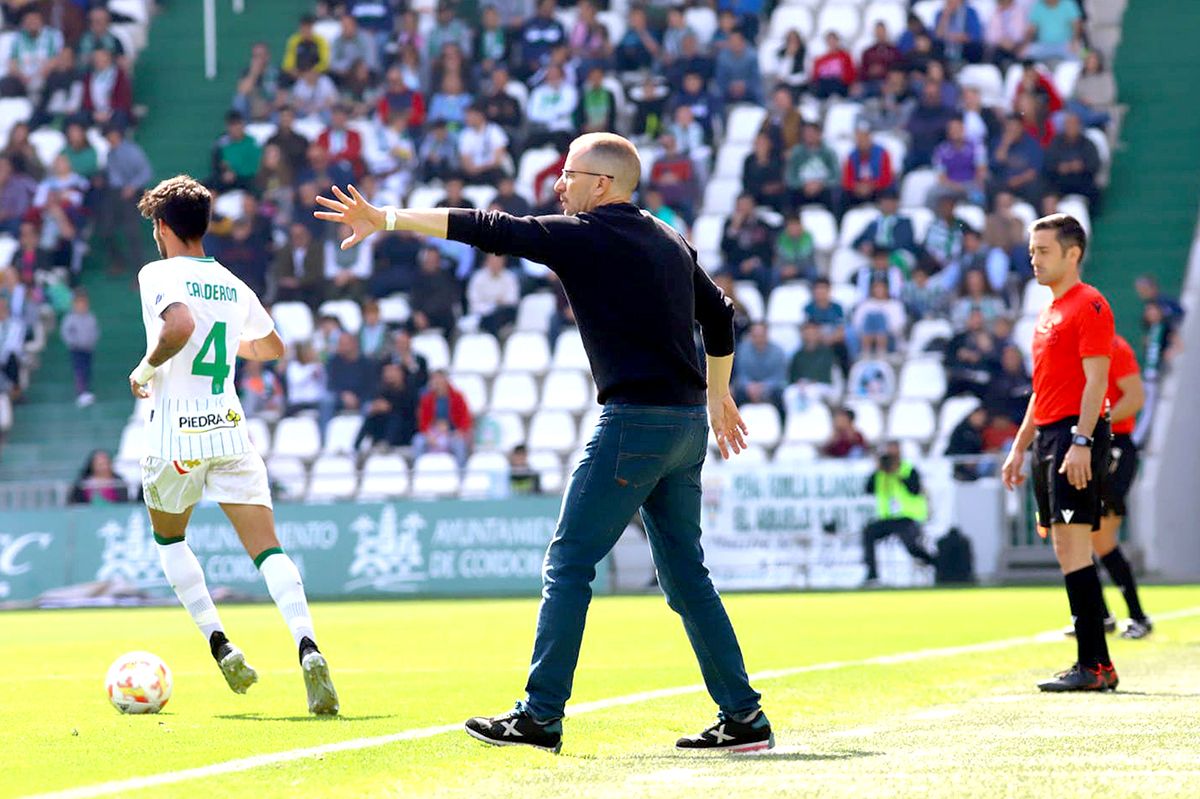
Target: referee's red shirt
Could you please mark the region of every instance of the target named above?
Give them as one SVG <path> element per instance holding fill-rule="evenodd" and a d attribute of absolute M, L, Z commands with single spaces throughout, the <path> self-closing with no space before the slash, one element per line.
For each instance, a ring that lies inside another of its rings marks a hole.
<path fill-rule="evenodd" d="M 1093 287 L 1081 282 L 1046 307 L 1040 315 L 1033 342 L 1033 389 L 1035 393 L 1034 423 L 1040 426 L 1050 424 L 1065 418 L 1079 415 L 1086 379 L 1082 364 L 1084 358 L 1112 355 L 1115 322 L 1110 306 L 1101 293 Z"/>
<path fill-rule="evenodd" d="M 1121 335 L 1114 335 L 1112 357 L 1109 373 L 1109 381 L 1107 397 L 1111 407 L 1115 407 L 1124 394 L 1118 385 L 1119 381 L 1130 375 L 1135 375 L 1139 373 L 1139 368 L 1134 351 L 1129 343 Z M 1136 413 L 1126 419 L 1114 423 L 1111 431 L 1115 434 L 1132 434 L 1136 425 Z"/>

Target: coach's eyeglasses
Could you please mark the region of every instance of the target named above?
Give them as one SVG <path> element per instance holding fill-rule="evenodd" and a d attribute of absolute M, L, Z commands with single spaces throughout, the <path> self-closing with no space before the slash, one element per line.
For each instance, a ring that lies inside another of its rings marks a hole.
<path fill-rule="evenodd" d="M 563 169 L 561 172 L 561 177 L 566 180 L 570 175 L 577 174 L 581 174 L 600 177 L 605 177 L 615 181 L 615 176 L 609 174 L 592 172 L 580 170 L 571 170 Z"/>

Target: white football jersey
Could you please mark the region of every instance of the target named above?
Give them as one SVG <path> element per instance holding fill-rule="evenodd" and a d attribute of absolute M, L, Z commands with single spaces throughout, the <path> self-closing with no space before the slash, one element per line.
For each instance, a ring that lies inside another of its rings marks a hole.
<path fill-rule="evenodd" d="M 138 274 L 148 353 L 156 347 L 163 324 L 160 314 L 174 302 L 187 305 L 196 325 L 185 347 L 157 369 L 149 386 L 152 409 L 146 423 L 146 454 L 170 461 L 184 461 L 245 454 L 253 449 L 247 433 L 243 410 L 234 387 L 234 369 L 239 342 L 262 339 L 273 331 L 273 321 L 251 289 L 214 259 L 182 256 L 147 263 Z"/>

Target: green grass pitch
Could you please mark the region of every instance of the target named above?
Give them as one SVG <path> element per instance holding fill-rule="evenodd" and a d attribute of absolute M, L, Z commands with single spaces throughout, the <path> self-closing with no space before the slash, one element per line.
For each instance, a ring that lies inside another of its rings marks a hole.
<path fill-rule="evenodd" d="M 981 797 L 1180 797 L 1200 794 L 1200 587 L 1150 587 L 1143 604 L 1162 619 L 1150 640 L 1109 642 L 1123 683 L 1115 695 L 1039 695 L 1034 683 L 1072 660 L 1073 644 L 1067 640 L 1011 642 L 982 651 L 860 663 L 867 658 L 1021 638 L 1061 626 L 1068 620 L 1065 594 L 1052 588 L 726 596 L 752 673 L 828 663 L 818 670 L 758 681 L 779 745 L 767 755 L 719 756 L 675 753 L 673 740 L 707 726 L 716 711 L 704 693 L 684 693 L 580 714 L 566 721 L 563 755 L 485 746 L 455 731 L 121 792 L 135 797 L 573 797 Z M 201 767 L 241 758 L 460 722 L 468 715 L 503 712 L 520 694 L 531 645 L 535 599 L 318 604 L 314 619 L 341 695 L 342 715 L 335 719 L 310 719 L 291 639 L 273 605 L 223 607 L 223 622 L 260 673 L 260 682 L 244 697 L 227 690 L 198 633 L 181 608 L 0 613 L 0 797 L 25 796 Z M 699 683 L 699 673 L 678 620 L 657 596 L 598 598 L 592 605 L 573 701 L 580 703 Z M 106 668 L 118 654 L 144 648 L 161 655 L 174 670 L 174 696 L 161 716 L 121 716 L 107 703 L 102 684 Z M 1122 609 L 1120 596 L 1109 590 L 1110 605 Z"/>

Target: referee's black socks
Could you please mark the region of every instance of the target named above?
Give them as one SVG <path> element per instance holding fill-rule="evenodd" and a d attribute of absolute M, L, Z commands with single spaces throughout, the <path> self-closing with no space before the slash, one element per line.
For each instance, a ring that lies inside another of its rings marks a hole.
<path fill-rule="evenodd" d="M 1131 618 L 1137 621 L 1145 621 L 1146 617 L 1140 603 L 1135 579 L 1129 563 L 1118 546 L 1100 559 L 1114 582 L 1120 589 L 1127 604 L 1129 612 Z"/>
<path fill-rule="evenodd" d="M 1084 668 L 1098 665 L 1109 665 L 1110 661 L 1104 629 L 1104 610 L 1102 590 L 1097 569 L 1093 563 L 1083 568 L 1066 574 L 1064 578 L 1075 629 L 1078 652 L 1078 663 Z"/>

